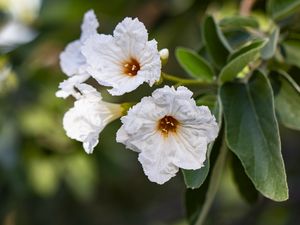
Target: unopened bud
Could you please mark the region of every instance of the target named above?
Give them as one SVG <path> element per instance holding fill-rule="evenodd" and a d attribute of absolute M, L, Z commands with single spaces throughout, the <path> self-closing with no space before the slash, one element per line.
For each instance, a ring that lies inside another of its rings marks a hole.
<path fill-rule="evenodd" d="M 163 65 L 164 65 L 168 62 L 169 54 L 169 50 L 166 48 L 163 49 L 159 51 L 160 57 L 162 64 Z"/>

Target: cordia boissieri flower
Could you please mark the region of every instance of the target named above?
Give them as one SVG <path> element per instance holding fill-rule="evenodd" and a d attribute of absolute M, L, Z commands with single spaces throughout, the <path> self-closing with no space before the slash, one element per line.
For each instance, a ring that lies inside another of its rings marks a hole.
<path fill-rule="evenodd" d="M 148 34 L 144 24 L 137 19 L 126 18 L 117 25 L 112 35 L 103 35 L 95 34 L 86 41 L 82 48 L 82 53 L 86 58 L 89 67 L 88 71 L 101 85 L 114 87 L 108 91 L 113 95 L 121 95 L 134 90 L 143 83 L 146 82 L 151 86 L 160 79 L 161 69 L 161 65 L 160 56 L 157 47 L 157 42 L 154 40 L 148 41 Z"/>
<path fill-rule="evenodd" d="M 80 39 L 74 41 L 68 44 L 64 51 L 60 55 L 60 64 L 62 71 L 70 78 L 60 83 L 59 87 L 60 89 L 56 94 L 57 97 L 67 98 L 70 94 L 74 96 L 78 95 L 74 88 L 75 85 L 83 82 L 87 80 L 90 76 L 88 73 L 86 68 L 87 66 L 85 57 L 81 54 L 81 47 L 86 40 L 91 36 L 96 35 L 99 24 L 93 10 L 89 10 L 91 11 L 86 12 L 84 16 L 83 21 L 81 28 L 82 33 L 81 34 Z"/>
<path fill-rule="evenodd" d="M 138 159 L 150 181 L 162 184 L 166 182 L 178 172 L 179 168 L 196 170 L 202 167 L 206 157 L 207 147 L 208 143 L 212 142 L 217 136 L 219 128 L 214 117 L 206 106 L 197 106 L 192 96 L 192 92 L 184 87 L 178 87 L 176 91 L 173 87 L 164 86 L 166 87 L 155 90 L 151 97 L 144 97 L 141 101 L 129 110 L 127 115 L 121 118 L 123 124 L 117 133 L 117 142 L 123 143 L 128 148 L 139 153 Z"/>
<path fill-rule="evenodd" d="M 66 132 L 67 136 L 78 141 L 83 142 L 83 146 L 85 151 L 89 154 L 93 152 L 94 147 L 98 144 L 99 135 L 106 125 L 112 121 L 122 116 L 123 108 L 118 104 L 109 103 L 102 100 L 101 94 L 95 89 L 89 85 L 85 84 L 79 84 L 75 86 L 79 92 L 73 108 L 66 112 L 63 121 L 63 125 Z"/>

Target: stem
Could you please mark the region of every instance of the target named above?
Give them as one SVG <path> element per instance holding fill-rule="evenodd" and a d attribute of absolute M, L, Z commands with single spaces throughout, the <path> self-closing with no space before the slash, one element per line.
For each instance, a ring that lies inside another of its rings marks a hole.
<path fill-rule="evenodd" d="M 240 15 L 243 16 L 249 16 L 252 8 L 256 1 L 257 0 L 242 0 L 240 6 Z"/>
<path fill-rule="evenodd" d="M 194 80 L 181 78 L 162 72 L 161 75 L 161 77 L 165 80 L 171 81 L 177 83 L 176 85 L 178 86 L 181 85 L 194 85 L 199 86 L 203 88 L 217 88 L 217 84 L 215 83 L 209 83 L 205 81 L 198 80 Z"/>
<path fill-rule="evenodd" d="M 225 137 L 223 137 L 221 149 L 215 165 L 212 172 L 211 177 L 210 183 L 208 189 L 206 196 L 205 202 L 202 209 L 201 213 L 200 213 L 196 222 L 195 225 L 202 225 L 209 211 L 214 200 L 220 184 L 225 165 L 227 153 L 227 148 L 225 142 Z"/>

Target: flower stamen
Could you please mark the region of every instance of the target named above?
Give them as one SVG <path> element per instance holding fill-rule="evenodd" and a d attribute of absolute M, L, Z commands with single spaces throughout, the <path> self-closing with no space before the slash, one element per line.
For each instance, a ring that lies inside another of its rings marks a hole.
<path fill-rule="evenodd" d="M 124 74 L 131 76 L 133 76 L 137 75 L 137 74 L 140 69 L 140 65 L 138 61 L 136 59 L 132 58 L 131 59 L 123 64 L 123 70 Z"/>
<path fill-rule="evenodd" d="M 161 119 L 159 120 L 158 125 L 158 130 L 164 135 L 168 135 L 170 131 L 176 133 L 177 127 L 179 123 L 176 119 L 171 116 L 167 116 L 169 115 L 165 116 Z"/>

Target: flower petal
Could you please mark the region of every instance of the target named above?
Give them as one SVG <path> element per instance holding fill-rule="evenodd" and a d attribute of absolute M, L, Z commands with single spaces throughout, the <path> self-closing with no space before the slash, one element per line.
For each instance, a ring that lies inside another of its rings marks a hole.
<path fill-rule="evenodd" d="M 66 80 L 65 80 L 59 84 L 59 88 L 60 90 L 56 92 L 56 96 L 64 99 L 70 96 L 71 95 L 75 97 L 75 98 L 79 98 L 80 94 L 73 88 L 77 85 L 87 80 L 90 76 L 89 74 L 84 74 L 80 75 L 76 75 L 71 77 Z"/>
<path fill-rule="evenodd" d="M 185 129 L 184 132 L 182 128 L 176 135 L 170 136 L 170 139 L 173 139 L 174 144 L 174 148 L 177 148 L 173 162 L 175 165 L 181 168 L 191 170 L 191 169 L 195 170 L 200 168 L 203 167 L 203 164 L 206 158 L 207 146 L 207 139 L 199 134 L 197 135 L 195 130 Z"/>
<path fill-rule="evenodd" d="M 93 101 L 97 102 L 101 100 L 102 100 L 102 98 L 101 93 L 100 93 L 93 87 L 89 85 L 84 83 L 81 83 L 76 85 L 76 88 L 80 91 L 81 95 L 82 98 L 86 98 L 90 100 L 88 101 Z"/>
<path fill-rule="evenodd" d="M 90 36 L 97 34 L 97 28 L 99 27 L 99 23 L 93 10 L 90 10 L 86 12 L 84 16 L 83 22 L 81 26 L 82 33 L 81 34 L 80 40 L 82 43 L 87 40 Z"/>
<path fill-rule="evenodd" d="M 113 37 L 110 35 L 99 34 L 95 34 L 88 38 L 81 48 L 81 51 L 83 55 L 84 55 L 86 59 L 88 64 L 94 69 L 101 69 L 102 67 L 111 68 L 111 66 L 115 64 L 114 63 L 118 64 L 120 60 L 119 56 L 123 54 L 121 50 L 115 44 Z"/>
<path fill-rule="evenodd" d="M 168 139 L 164 139 L 160 134 L 152 130 L 155 128 L 149 129 L 153 132 L 147 132 L 140 135 L 134 136 L 128 135 L 123 126 L 117 131 L 117 141 L 125 144 L 127 148 L 131 149 L 139 153 L 138 159 L 142 165 L 144 172 L 148 177 L 150 181 L 162 184 L 169 180 L 171 177 L 175 176 L 178 171 L 178 167 L 174 165 L 172 155 L 174 155 L 174 147 L 172 142 L 168 142 Z"/>
<path fill-rule="evenodd" d="M 118 82 L 112 84 L 113 88 L 108 90 L 109 93 L 114 96 L 119 96 L 132 91 L 139 87 L 144 81 L 141 77 L 131 78 L 133 77 L 127 77 L 123 75 L 124 76 L 118 76 L 112 77 L 111 81 L 115 81 L 117 80 Z"/>
<path fill-rule="evenodd" d="M 81 47 L 84 42 L 91 36 L 97 34 L 97 29 L 99 25 L 99 24 L 93 10 L 89 10 L 91 11 L 86 12 L 84 16 L 83 22 L 81 26 L 82 33 L 81 34 L 80 40 L 77 40 L 70 43 L 67 46 L 60 56 L 60 64 L 63 71 L 66 75 L 70 76 L 74 75 L 78 75 L 85 72 L 85 68 L 86 62 L 85 58 L 82 54 L 81 51 Z"/>
<path fill-rule="evenodd" d="M 196 135 L 207 137 L 206 138 L 208 143 L 212 142 L 217 136 L 219 131 L 219 128 L 214 116 L 211 113 L 208 107 L 206 106 L 198 106 L 194 116 L 192 118 L 187 118 L 183 119 L 183 113 L 181 118 L 184 124 L 185 128 L 197 130 L 200 133 Z M 191 115 L 191 113 L 187 112 L 186 115 Z"/>
<path fill-rule="evenodd" d="M 113 35 L 116 41 L 117 45 L 118 45 L 123 48 L 123 50 L 129 53 L 130 53 L 132 48 L 138 49 L 139 50 L 144 48 L 144 46 L 148 40 L 148 33 L 143 23 L 138 20 L 137 18 L 134 19 L 127 17 L 124 20 L 117 25 L 113 33 Z"/>
<path fill-rule="evenodd" d="M 66 75 L 71 76 L 79 73 L 79 68 L 84 65 L 85 65 L 86 62 L 84 57 L 83 56 L 80 51 L 81 43 L 81 42 L 77 40 L 78 41 L 74 41 L 68 44 L 64 51 L 60 54 L 60 65 L 62 70 Z"/>
<path fill-rule="evenodd" d="M 152 141 L 152 145 L 145 145 L 146 148 L 139 154 L 138 160 L 142 164 L 144 172 L 148 177 L 150 181 L 155 182 L 159 184 L 163 184 L 171 178 L 175 176 L 179 169 L 178 167 L 173 164 L 174 147 L 174 143 L 169 141 L 171 139 L 166 139 L 162 140 L 161 134 L 156 134 L 151 137 Z M 155 147 L 153 148 L 153 144 Z"/>
<path fill-rule="evenodd" d="M 147 42 L 143 50 L 135 53 L 140 62 L 141 68 L 138 72 L 137 77 L 143 77 L 145 81 L 149 83 L 150 87 L 151 86 L 157 81 L 160 79 L 161 71 L 161 62 L 159 53 L 157 47 L 157 42 L 154 40 Z"/>
<path fill-rule="evenodd" d="M 89 154 L 92 153 L 93 149 L 98 143 L 98 138 L 99 134 L 105 126 L 102 122 L 101 118 L 97 118 L 96 113 L 99 109 L 86 101 L 84 102 L 79 102 L 65 114 L 63 121 L 64 129 L 66 130 L 67 136 L 78 141 L 83 142 L 85 151 Z M 92 115 L 89 114 L 92 112 Z"/>

